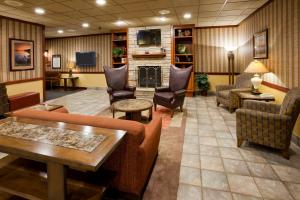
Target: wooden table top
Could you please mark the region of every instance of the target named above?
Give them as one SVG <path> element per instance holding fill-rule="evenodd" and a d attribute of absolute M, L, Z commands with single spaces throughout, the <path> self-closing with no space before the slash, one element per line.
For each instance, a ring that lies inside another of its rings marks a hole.
<path fill-rule="evenodd" d="M 78 79 L 80 77 L 74 77 L 76 76 L 68 77 L 70 76 L 66 77 L 59 77 L 62 79 Z"/>
<path fill-rule="evenodd" d="M 270 97 L 272 96 L 267 96 L 265 97 L 258 95 L 251 94 L 250 92 L 238 92 L 239 97 L 243 99 L 259 100 L 274 100 L 275 98 L 274 96 Z"/>
<path fill-rule="evenodd" d="M 126 131 L 93 127 L 89 126 L 77 125 L 60 122 L 53 122 L 41 120 L 25 118 L 14 117 L 12 118 L 8 118 L 0 121 L 0 124 L 4 123 L 12 119 L 17 122 L 40 125 L 63 129 L 78 131 L 85 135 L 91 136 L 94 135 L 103 135 L 107 138 L 101 143 L 91 152 L 68 148 L 45 143 L 17 138 L 9 136 L 0 135 L 0 152 L 3 152 L 25 158 L 46 163 L 51 162 L 57 163 L 77 169 L 85 170 L 96 171 L 116 148 L 124 138 Z"/>
<path fill-rule="evenodd" d="M 115 111 L 130 112 L 142 111 L 147 110 L 153 106 L 153 104 L 151 101 L 144 99 L 124 99 L 126 100 L 121 100 L 113 103 L 112 105 L 112 109 Z"/>

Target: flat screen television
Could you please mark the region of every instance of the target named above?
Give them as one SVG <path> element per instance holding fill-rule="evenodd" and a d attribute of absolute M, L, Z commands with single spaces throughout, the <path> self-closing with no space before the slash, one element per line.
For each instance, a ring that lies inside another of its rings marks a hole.
<path fill-rule="evenodd" d="M 92 51 L 90 52 L 76 52 L 76 66 L 83 67 L 95 67 L 96 65 L 96 52 Z"/>
<path fill-rule="evenodd" d="M 151 29 L 147 30 L 142 30 L 138 31 L 137 36 L 137 44 L 141 46 L 159 46 L 161 43 L 161 30 L 159 29 Z"/>

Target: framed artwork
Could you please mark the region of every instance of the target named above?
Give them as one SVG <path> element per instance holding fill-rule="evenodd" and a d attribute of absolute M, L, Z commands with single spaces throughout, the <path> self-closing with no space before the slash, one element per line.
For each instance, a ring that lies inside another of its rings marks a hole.
<path fill-rule="evenodd" d="M 61 67 L 61 55 L 52 55 L 52 68 L 55 69 L 60 69 Z"/>
<path fill-rule="evenodd" d="M 34 41 L 30 40 L 25 40 L 15 39 L 11 38 L 10 40 L 9 38 L 10 52 L 10 70 L 13 71 L 29 70 L 33 70 L 34 68 Z"/>
<path fill-rule="evenodd" d="M 258 33 L 254 34 L 253 41 L 253 50 L 254 58 L 257 59 L 264 59 L 268 58 L 268 31 L 267 29 L 263 31 Z"/>

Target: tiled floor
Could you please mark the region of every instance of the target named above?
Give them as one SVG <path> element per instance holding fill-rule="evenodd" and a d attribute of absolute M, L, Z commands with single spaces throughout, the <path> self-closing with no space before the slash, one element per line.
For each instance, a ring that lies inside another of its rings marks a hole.
<path fill-rule="evenodd" d="M 232 200 L 279 199 L 285 200 L 292 199 L 300 200 L 300 149 L 294 145 L 291 146 L 291 157 L 289 161 L 281 157 L 279 153 L 267 148 L 246 143 L 240 148 L 236 148 L 235 114 L 230 114 L 226 109 L 216 106 L 215 97 L 186 98 L 187 119 L 181 164 L 180 181 L 177 198 L 179 200 L 198 200 L 202 199 L 207 200 Z"/>

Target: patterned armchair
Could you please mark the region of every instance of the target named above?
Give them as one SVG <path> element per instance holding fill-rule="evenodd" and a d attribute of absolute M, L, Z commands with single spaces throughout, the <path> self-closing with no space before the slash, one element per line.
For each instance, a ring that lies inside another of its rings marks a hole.
<path fill-rule="evenodd" d="M 281 106 L 275 104 L 264 102 L 249 100 L 244 101 L 243 108 L 237 110 L 236 114 L 237 124 L 237 146 L 240 147 L 245 140 L 274 148 L 281 150 L 284 157 L 288 159 L 289 157 L 289 148 L 293 129 L 297 119 L 300 112 L 300 88 L 294 88 L 289 91 L 285 97 L 283 102 Z"/>
<path fill-rule="evenodd" d="M 239 92 L 248 92 L 252 91 L 252 86 L 251 79 L 253 75 L 254 74 L 247 73 L 243 73 L 245 74 L 238 75 L 236 79 L 236 84 L 234 85 L 217 85 L 216 88 L 216 97 L 217 105 L 223 104 L 223 105 L 228 107 L 230 112 L 233 112 L 239 105 L 239 99 L 237 95 L 234 93 Z"/>

